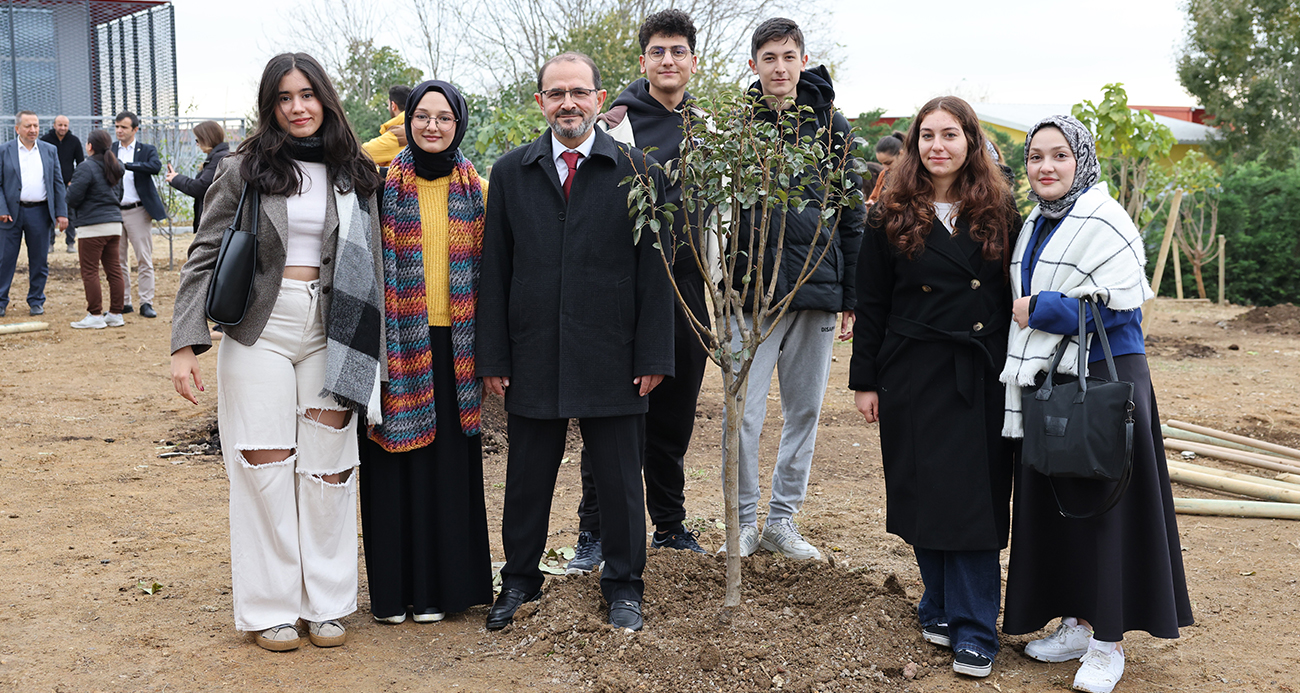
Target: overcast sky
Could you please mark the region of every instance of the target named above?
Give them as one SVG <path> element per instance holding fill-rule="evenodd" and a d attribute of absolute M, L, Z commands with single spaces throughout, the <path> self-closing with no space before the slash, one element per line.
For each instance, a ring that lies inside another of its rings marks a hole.
<path fill-rule="evenodd" d="M 1179 86 L 1174 63 L 1185 32 L 1180 0 L 1094 0 L 1084 3 L 1049 0 L 936 0 L 876 2 L 869 0 L 807 0 L 818 14 L 831 13 L 842 58 L 837 75 L 837 103 L 849 116 L 879 106 L 899 115 L 913 112 L 932 96 L 954 92 L 969 99 L 1001 103 L 1072 103 L 1099 98 L 1104 83 L 1123 82 L 1134 104 L 1192 106 L 1195 100 Z M 175 0 L 179 88 L 182 110 L 198 116 L 244 115 L 252 110 L 256 84 L 266 60 L 285 46 L 275 44 L 275 14 L 265 8 L 307 4 L 306 0 L 221 0 Z M 399 44 L 399 37 L 379 35 L 378 44 Z M 265 17 L 265 24 L 249 23 L 253 17 Z"/>

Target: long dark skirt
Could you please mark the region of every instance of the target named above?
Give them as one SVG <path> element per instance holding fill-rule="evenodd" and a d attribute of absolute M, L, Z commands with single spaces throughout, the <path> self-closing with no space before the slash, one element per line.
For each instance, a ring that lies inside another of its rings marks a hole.
<path fill-rule="evenodd" d="M 416 613 L 433 609 L 452 613 L 492 601 L 491 563 L 484 494 L 480 436 L 465 436 L 460 427 L 456 397 L 450 328 L 430 327 L 438 436 L 431 445 L 405 453 L 389 453 L 363 436 L 360 448 L 360 499 L 366 564 L 372 613 L 378 618 L 403 614 L 409 606 Z"/>
<path fill-rule="evenodd" d="M 1178 628 L 1193 624 L 1155 396 L 1144 354 L 1115 357 L 1119 379 L 1134 382 L 1135 418 L 1133 477 L 1119 504 L 1100 517 L 1082 520 L 1061 517 L 1047 477 L 1017 464 L 1014 494 L 1010 560 L 1006 589 L 1003 631 L 1011 635 L 1037 632 L 1055 617 L 1074 616 L 1090 622 L 1099 641 L 1118 642 L 1126 631 L 1141 630 L 1161 638 L 1178 638 Z M 1063 505 L 1072 513 L 1086 514 L 1108 495 L 1113 486 L 1105 482 L 1056 479 L 1055 486 Z M 1102 377 L 1107 367 L 1104 361 L 1091 364 L 1090 374 Z"/>

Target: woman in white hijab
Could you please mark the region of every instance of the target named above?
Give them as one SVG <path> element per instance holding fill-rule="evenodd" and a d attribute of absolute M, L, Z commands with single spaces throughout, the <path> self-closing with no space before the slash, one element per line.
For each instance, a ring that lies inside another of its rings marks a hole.
<path fill-rule="evenodd" d="M 1025 655 L 1046 662 L 1082 661 L 1072 684 L 1075 690 L 1110 693 L 1123 674 L 1125 654 L 1121 641 L 1126 631 L 1142 630 L 1161 638 L 1178 638 L 1178 629 L 1193 624 L 1156 404 L 1144 350 L 1140 306 L 1153 295 L 1145 275 L 1145 252 L 1139 232 L 1100 178 L 1093 136 L 1078 120 L 1068 116 L 1051 116 L 1028 132 L 1025 153 L 1032 200 L 1039 203 L 1025 221 L 1010 266 L 1014 303 L 1007 362 L 1000 379 L 1008 385 L 1004 436 L 1022 438 L 1021 387 L 1041 383 L 1058 343 L 1067 348 L 1059 370 L 1077 375 L 1076 340 L 1062 343 L 1062 335 L 1078 334 L 1079 297 L 1092 297 L 1099 305 L 1120 380 L 1134 383 L 1134 447 L 1132 480 L 1114 508 L 1088 519 L 1065 518 L 1063 511 L 1082 515 L 1099 506 L 1115 488 L 1114 484 L 1092 480 L 1050 479 L 1020 464 L 1016 470 L 1010 556 L 1002 631 L 1014 635 L 1037 632 L 1055 618 L 1061 619 L 1053 633 L 1026 645 Z M 1088 360 L 1093 376 L 1107 369 L 1103 354 L 1097 349 Z M 1087 316 L 1087 332 L 1095 332 L 1092 315 Z"/>

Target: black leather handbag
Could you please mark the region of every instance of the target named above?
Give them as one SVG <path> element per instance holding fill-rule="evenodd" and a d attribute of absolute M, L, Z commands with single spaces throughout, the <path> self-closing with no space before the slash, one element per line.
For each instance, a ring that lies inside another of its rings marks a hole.
<path fill-rule="evenodd" d="M 1022 463 L 1031 469 L 1047 476 L 1061 515 L 1068 518 L 1083 519 L 1100 516 L 1115 506 L 1128 486 L 1132 473 L 1134 421 L 1133 384 L 1119 380 L 1099 309 L 1090 298 L 1079 299 L 1078 378 L 1065 382 L 1054 382 L 1057 368 L 1069 343 L 1069 336 L 1062 338 L 1042 386 L 1023 387 L 1022 404 L 1025 431 L 1022 452 Z M 1088 514 L 1075 514 L 1067 511 L 1061 503 L 1054 484 L 1055 478 L 1086 479 L 1115 483 L 1110 495 Z M 1097 334 L 1105 356 L 1109 379 L 1087 376 L 1085 311 L 1091 309 Z"/>
<path fill-rule="evenodd" d="M 206 298 L 205 310 L 208 319 L 217 324 L 228 326 L 238 325 L 243 319 L 250 301 L 252 285 L 257 263 L 258 243 L 259 193 L 245 182 L 233 222 L 224 232 L 219 251 L 213 270 Z M 246 200 L 250 205 L 251 228 L 247 230 L 240 229 Z"/>

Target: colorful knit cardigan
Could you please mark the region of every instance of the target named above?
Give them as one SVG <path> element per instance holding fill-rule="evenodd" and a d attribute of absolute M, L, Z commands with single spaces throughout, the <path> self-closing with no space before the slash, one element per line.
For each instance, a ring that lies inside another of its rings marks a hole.
<path fill-rule="evenodd" d="M 404 452 L 427 446 L 436 438 L 437 426 L 425 286 L 420 212 L 414 165 L 409 150 L 405 149 L 391 162 L 383 191 L 382 230 L 389 381 L 383 385 L 381 396 L 383 423 L 369 428 L 369 437 L 390 452 Z M 449 280 L 454 368 L 461 429 L 466 435 L 476 435 L 480 428 L 481 384 L 474 374 L 475 317 L 485 214 L 485 203 L 478 174 L 472 163 L 458 152 L 448 191 L 449 237 Z"/>

